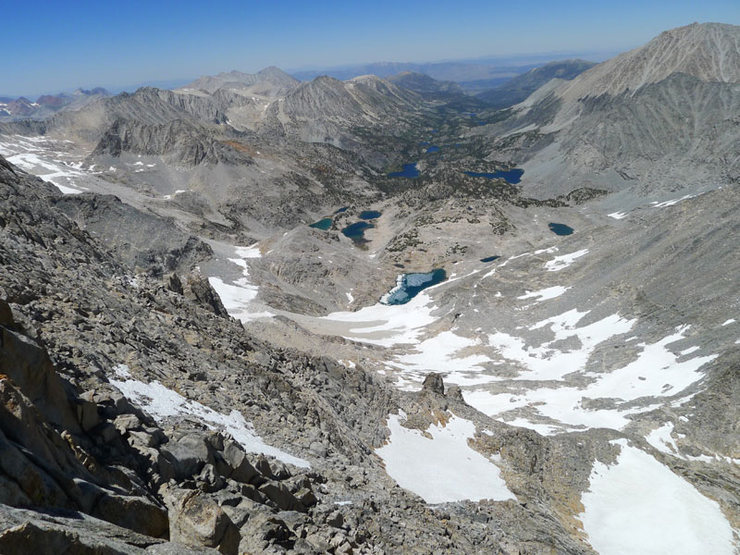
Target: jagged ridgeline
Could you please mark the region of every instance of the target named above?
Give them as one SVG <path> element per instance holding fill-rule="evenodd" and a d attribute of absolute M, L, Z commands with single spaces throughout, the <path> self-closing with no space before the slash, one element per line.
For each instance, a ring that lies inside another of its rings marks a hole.
<path fill-rule="evenodd" d="M 695 24 L 664 32 L 644 46 L 597 65 L 576 59 L 536 67 L 484 93 L 469 84 L 410 71 L 301 81 L 272 66 L 253 75 L 236 71 L 203 77 L 175 91 L 148 87 L 114 97 L 102 89 L 40 99 L 0 99 L 0 553 L 504 553 L 732 553 L 738 549 L 738 299 L 740 27 L 721 24 Z"/>

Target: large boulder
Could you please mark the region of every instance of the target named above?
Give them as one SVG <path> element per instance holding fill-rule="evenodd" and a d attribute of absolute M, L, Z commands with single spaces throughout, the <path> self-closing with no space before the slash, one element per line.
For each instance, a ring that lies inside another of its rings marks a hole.
<path fill-rule="evenodd" d="M 232 440 L 226 440 L 224 443 L 224 450 L 218 454 L 217 467 L 219 471 L 223 476 L 245 484 L 252 482 L 259 474 L 259 473 L 249 461 L 246 454 L 239 444 Z"/>
<path fill-rule="evenodd" d="M 170 539 L 174 542 L 178 542 L 191 547 L 210 547 L 215 548 L 222 553 L 229 555 L 238 553 L 239 544 L 241 539 L 239 531 L 232 521 L 218 504 L 198 490 L 171 489 L 167 487 L 162 487 L 161 492 L 170 510 Z"/>
<path fill-rule="evenodd" d="M 189 478 L 199 473 L 206 464 L 213 464 L 215 461 L 212 448 L 203 434 L 195 433 L 187 433 L 178 438 L 171 441 L 161 450 L 172 464 L 174 468 L 177 480 L 180 480 Z"/>

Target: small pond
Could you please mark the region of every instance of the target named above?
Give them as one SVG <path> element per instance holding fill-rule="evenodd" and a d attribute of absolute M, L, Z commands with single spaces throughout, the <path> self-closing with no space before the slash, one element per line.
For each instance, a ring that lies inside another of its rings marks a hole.
<path fill-rule="evenodd" d="M 491 257 L 487 257 L 480 259 L 480 262 L 487 263 L 492 262 L 500 258 L 500 256 L 489 256 Z"/>
<path fill-rule="evenodd" d="M 438 152 L 440 151 L 440 147 L 433 145 L 431 146 L 430 146 L 426 149 L 426 153 L 433 153 Z"/>
<path fill-rule="evenodd" d="M 557 235 L 561 236 L 565 236 L 570 235 L 574 232 L 574 229 L 564 224 L 558 223 L 549 223 L 548 225 L 549 229 Z"/>
<path fill-rule="evenodd" d="M 421 291 L 427 288 L 440 283 L 444 281 L 447 277 L 446 273 L 444 269 L 435 269 L 427 273 L 413 273 L 403 274 L 398 277 L 396 287 L 382 297 L 380 303 L 388 305 L 399 305 L 407 303 Z"/>
<path fill-rule="evenodd" d="M 362 211 L 359 215 L 360 218 L 364 220 L 370 220 L 375 219 L 381 216 L 383 214 L 379 211 L 371 210 L 365 210 L 367 211 Z"/>
<path fill-rule="evenodd" d="M 331 217 L 327 217 L 320 220 L 309 225 L 309 227 L 318 229 L 323 230 L 329 230 L 331 227 L 333 221 Z"/>
<path fill-rule="evenodd" d="M 474 172 L 466 171 L 465 174 L 472 177 L 482 177 L 490 179 L 495 179 L 502 178 L 511 184 L 515 184 L 519 183 L 524 172 L 522 169 L 515 168 L 510 170 L 503 170 L 490 173 L 482 172 Z"/>
<path fill-rule="evenodd" d="M 347 211 L 349 207 L 350 206 L 345 206 L 338 209 L 333 213 L 335 214 L 339 214 Z"/>
<path fill-rule="evenodd" d="M 361 245 L 367 242 L 364 237 L 364 232 L 368 229 L 376 227 L 373 224 L 365 221 L 360 221 L 349 225 L 341 230 L 342 234 L 349 238 L 357 245 Z"/>
<path fill-rule="evenodd" d="M 412 163 L 410 164 L 404 164 L 402 171 L 389 173 L 387 177 L 393 177 L 414 178 L 419 177 L 420 173 L 416 166 L 416 163 Z"/>

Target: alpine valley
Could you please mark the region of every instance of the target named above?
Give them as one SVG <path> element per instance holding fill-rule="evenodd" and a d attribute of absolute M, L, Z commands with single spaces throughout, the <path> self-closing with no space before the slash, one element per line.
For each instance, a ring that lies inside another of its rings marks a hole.
<path fill-rule="evenodd" d="M 414 70 L 388 76 L 358 75 L 343 81 L 324 75 L 302 82 L 276 68 L 205 76 L 175 91 L 148 87 L 114 96 L 101 89 L 38 99 L 0 99 L 0 553 L 578 553 L 738 553 L 740 541 L 740 26 L 707 22 L 665 31 L 647 44 L 597 65 L 577 59 L 541 65 L 482 93 Z"/>

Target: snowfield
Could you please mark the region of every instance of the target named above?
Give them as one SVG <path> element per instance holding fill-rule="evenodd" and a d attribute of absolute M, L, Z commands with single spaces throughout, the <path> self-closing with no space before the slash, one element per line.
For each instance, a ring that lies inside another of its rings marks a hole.
<path fill-rule="evenodd" d="M 629 553 L 672 555 L 694 555 L 699 554 L 730 555 L 734 553 L 732 528 L 716 502 L 704 496 L 688 482 L 678 476 L 651 456 L 628 444 L 626 439 L 612 441 L 622 448 L 615 464 L 610 466 L 596 461 L 590 476 L 590 489 L 581 496 L 584 511 L 580 516 L 590 543 L 600 555 L 621 555 Z"/>
<path fill-rule="evenodd" d="M 437 320 L 432 314 L 436 307 L 426 291 L 431 291 L 432 287 L 416 296 L 404 305 L 387 305 L 379 303 L 361 309 L 355 312 L 348 311 L 334 312 L 320 319 L 325 322 L 342 324 L 342 335 L 347 338 L 358 341 L 387 347 L 391 347 L 401 344 L 412 344 L 417 342 L 425 327 Z"/>
<path fill-rule="evenodd" d="M 588 385 L 576 387 L 565 384 L 551 383 L 537 387 L 534 383 L 524 392 L 515 387 L 516 393 L 492 393 L 486 390 L 476 390 L 463 393 L 466 401 L 489 416 L 512 423 L 505 413 L 517 409 L 527 408 L 530 414 L 546 418 L 551 423 L 544 427 L 538 422 L 519 417 L 516 425 L 529 427 L 545 434 L 575 429 L 602 427 L 623 430 L 631 421 L 628 416 L 654 409 L 661 405 L 660 398 L 677 395 L 702 378 L 701 367 L 718 356 L 712 355 L 687 358 L 686 351 L 675 354 L 666 347 L 684 338 L 689 326 L 680 327 L 672 334 L 652 344 L 638 343 L 641 350 L 634 361 L 608 372 L 590 372 L 585 370 L 590 355 L 597 345 L 611 337 L 629 332 L 634 322 L 621 319 L 615 315 L 581 328 L 573 327 L 577 314 L 571 312 L 545 321 L 551 323 L 557 339 L 564 339 L 575 332 L 583 348 L 569 352 L 549 350 L 547 343 L 540 347 L 525 348 L 523 339 L 507 337 L 507 341 L 498 343 L 503 355 L 518 362 L 528 370 L 520 375 L 518 384 L 525 380 L 549 381 L 563 380 L 568 373 L 576 372 L 591 381 Z M 588 402 L 601 399 L 609 401 L 609 407 L 592 409 Z"/>
<path fill-rule="evenodd" d="M 78 194 L 84 192 L 86 188 L 75 185 L 74 179 L 86 175 L 79 168 L 80 164 L 76 163 L 74 167 L 52 157 L 43 146 L 54 141 L 40 137 L 28 137 L 14 136 L 12 137 L 3 137 L 0 141 L 0 153 L 11 163 L 30 173 L 35 175 L 55 185 L 59 191 L 65 194 Z"/>
<path fill-rule="evenodd" d="M 532 298 L 532 299 L 536 299 L 535 302 L 539 302 L 558 297 L 565 293 L 571 287 L 555 286 L 553 287 L 547 288 L 537 291 L 530 292 L 528 291 L 523 295 L 517 297 L 517 299 L 524 300 Z"/>
<path fill-rule="evenodd" d="M 388 422 L 391 434 L 388 444 L 375 451 L 383 460 L 388 474 L 402 487 L 420 495 L 428 504 L 468 500 L 476 501 L 486 499 L 501 501 L 515 498 L 500 475 L 500 469 L 486 457 L 469 447 L 467 440 L 475 435 L 475 425 L 470 421 L 454 416 L 445 424 L 432 425 L 426 430 L 433 438 L 426 438 L 421 431 L 408 429 L 401 425 L 399 416 L 389 415 Z"/>

